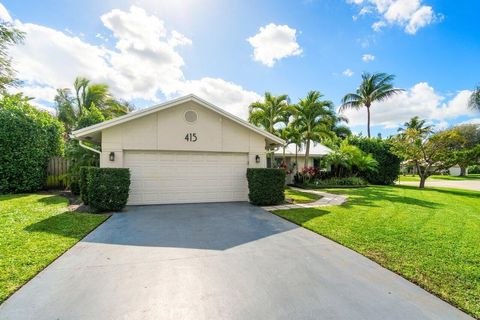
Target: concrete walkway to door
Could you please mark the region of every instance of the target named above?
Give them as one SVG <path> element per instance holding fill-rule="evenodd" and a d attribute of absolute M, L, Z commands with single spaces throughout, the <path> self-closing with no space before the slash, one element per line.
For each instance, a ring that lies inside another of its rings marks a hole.
<path fill-rule="evenodd" d="M 362 256 L 338 244 L 246 203 L 174 205 L 130 207 L 127 212 L 114 214 L 111 218 L 49 266 L 0 306 L 0 319 L 173 319 L 303 319 L 436 319 L 472 319 L 465 314 L 411 283 Z"/>

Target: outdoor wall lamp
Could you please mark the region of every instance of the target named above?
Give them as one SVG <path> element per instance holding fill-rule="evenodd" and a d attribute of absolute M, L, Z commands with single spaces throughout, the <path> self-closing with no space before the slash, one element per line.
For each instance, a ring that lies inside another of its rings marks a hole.
<path fill-rule="evenodd" d="M 255 159 L 256 163 L 260 163 L 260 156 L 258 155 L 256 155 Z"/>
<path fill-rule="evenodd" d="M 115 159 L 115 153 L 114 152 L 110 152 L 109 156 L 109 160 L 112 161 L 116 160 Z"/>

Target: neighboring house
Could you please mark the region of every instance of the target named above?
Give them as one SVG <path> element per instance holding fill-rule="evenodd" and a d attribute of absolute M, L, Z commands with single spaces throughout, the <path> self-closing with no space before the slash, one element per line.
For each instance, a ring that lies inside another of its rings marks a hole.
<path fill-rule="evenodd" d="M 131 184 L 128 204 L 133 205 L 177 203 L 240 201 L 248 201 L 248 189 L 245 170 L 249 167 L 266 167 L 266 150 L 283 145 L 283 140 L 193 95 L 190 95 L 145 109 L 73 132 L 74 138 L 101 145 L 100 167 L 130 168 L 131 176 Z"/>
<path fill-rule="evenodd" d="M 456 165 L 448 169 L 450 177 L 451 176 L 461 176 L 461 169 L 459 165 Z M 465 174 L 468 175 L 468 167 Z"/>
<path fill-rule="evenodd" d="M 320 166 L 320 159 L 332 152 L 332 150 L 324 145 L 320 143 L 310 142 L 309 158 L 307 166 L 319 168 Z M 296 153 L 296 144 L 289 144 L 285 150 L 285 162 L 288 168 L 295 169 Z M 305 159 L 305 145 L 301 145 L 298 149 L 298 169 L 300 170 L 304 167 Z M 281 147 L 276 150 L 274 154 L 275 162 L 275 166 L 279 167 L 283 160 L 283 148 Z"/>
<path fill-rule="evenodd" d="M 410 162 L 412 161 L 403 161 L 401 165 L 401 173 L 404 175 L 409 174 L 416 175 L 417 173 L 417 168 Z M 460 176 L 461 174 L 461 170 L 460 166 L 456 165 L 455 165 L 446 170 L 438 173 L 440 174 L 454 176 Z M 466 173 L 467 175 L 468 173 L 468 168 Z M 432 168 L 433 171 L 436 168 Z"/>

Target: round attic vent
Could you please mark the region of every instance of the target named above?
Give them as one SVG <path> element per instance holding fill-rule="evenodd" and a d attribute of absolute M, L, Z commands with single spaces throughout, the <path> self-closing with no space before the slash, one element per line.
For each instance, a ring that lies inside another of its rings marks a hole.
<path fill-rule="evenodd" d="M 192 110 L 186 111 L 184 116 L 186 121 L 190 123 L 193 123 L 197 121 L 198 117 L 198 116 L 196 112 Z"/>

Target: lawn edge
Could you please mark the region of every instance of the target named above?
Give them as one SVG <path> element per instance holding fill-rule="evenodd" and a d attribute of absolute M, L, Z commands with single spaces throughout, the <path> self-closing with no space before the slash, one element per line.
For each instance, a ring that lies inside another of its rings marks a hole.
<path fill-rule="evenodd" d="M 295 225 L 310 231 L 318 235 L 336 243 L 359 254 L 373 262 L 383 268 L 388 270 L 393 273 L 394 273 L 409 282 L 416 285 L 431 294 L 452 306 L 456 308 L 475 319 L 480 319 L 478 318 L 467 310 L 453 302 L 448 300 L 429 289 L 425 287 L 420 283 L 414 280 L 409 278 L 403 274 L 396 271 L 392 270 L 378 261 L 368 256 L 367 256 L 353 248 L 340 242 L 325 235 L 319 233 L 312 229 L 302 225 L 298 224 L 295 222 L 276 213 L 277 211 L 282 212 L 293 210 L 298 210 L 301 208 L 295 209 L 281 210 L 277 210 L 269 211 L 270 213 Z M 348 201 L 348 197 L 346 202 L 340 205 L 341 206 L 345 205 Z M 323 208 L 334 207 L 332 206 L 325 206 Z M 317 209 L 315 208 L 306 208 L 309 209 Z M 470 189 L 466 191 L 471 191 Z"/>
<path fill-rule="evenodd" d="M 80 242 L 93 232 L 102 225 L 108 220 L 110 219 L 113 214 L 114 213 L 102 213 L 96 215 L 104 215 L 108 217 L 106 219 L 91 230 L 83 237 L 69 247 L 64 250 L 63 252 L 37 272 L 25 282 L 20 286 L 17 288 L 10 294 L 4 299 L 0 301 L 0 306 L 3 304 L 10 298 L 18 291 L 31 281 L 34 278 L 61 257 L 74 246 Z M 68 200 L 69 199 L 60 194 L 50 193 L 50 194 L 58 196 L 63 197 Z M 65 210 L 70 213 L 75 214 L 75 212 L 69 211 L 68 210 L 68 205 L 69 207 L 68 203 Z M 84 214 L 86 213 L 94 215 L 96 213 L 80 212 Z"/>

